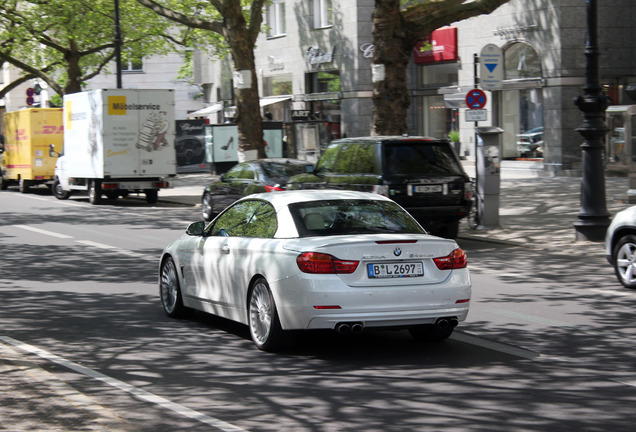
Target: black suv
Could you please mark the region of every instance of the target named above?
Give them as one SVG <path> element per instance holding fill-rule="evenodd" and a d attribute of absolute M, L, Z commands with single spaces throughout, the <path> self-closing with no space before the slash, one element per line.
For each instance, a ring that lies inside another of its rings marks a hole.
<path fill-rule="evenodd" d="M 321 156 L 312 174 L 304 174 L 293 176 L 288 180 L 287 189 L 346 189 L 373 192 L 388 196 L 403 207 L 431 233 L 448 238 L 456 238 L 460 219 L 467 215 L 471 205 L 472 188 L 469 177 L 465 172 L 457 155 L 448 141 L 433 138 L 401 136 L 376 136 L 342 139 L 333 141 Z"/>

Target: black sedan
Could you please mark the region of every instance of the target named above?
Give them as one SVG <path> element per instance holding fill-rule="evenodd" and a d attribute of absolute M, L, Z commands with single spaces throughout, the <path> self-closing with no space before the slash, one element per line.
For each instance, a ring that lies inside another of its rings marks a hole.
<path fill-rule="evenodd" d="M 284 190 L 288 179 L 292 176 L 313 171 L 313 165 L 306 161 L 284 158 L 270 158 L 245 162 L 237 164 L 226 173 L 220 176 L 220 180 L 214 182 L 206 187 L 202 196 L 202 217 L 209 222 L 214 216 L 234 202 L 244 196 L 256 193 L 277 191 Z"/>

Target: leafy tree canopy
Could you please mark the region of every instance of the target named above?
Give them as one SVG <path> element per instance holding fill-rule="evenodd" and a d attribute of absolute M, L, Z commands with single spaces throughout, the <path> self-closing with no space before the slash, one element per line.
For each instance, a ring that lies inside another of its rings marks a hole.
<path fill-rule="evenodd" d="M 115 0 L 0 0 L 0 61 L 9 63 L 25 72 L 21 81 L 36 77 L 42 78 L 58 95 L 80 91 L 83 83 L 103 71 L 106 65 L 115 58 Z M 187 44 L 191 31 L 176 28 L 133 0 L 119 0 L 119 18 L 123 61 L 148 55 L 161 54 L 180 45 Z M 16 86 L 11 83 L 0 92 L 0 97 L 8 91 L 7 87 Z"/>

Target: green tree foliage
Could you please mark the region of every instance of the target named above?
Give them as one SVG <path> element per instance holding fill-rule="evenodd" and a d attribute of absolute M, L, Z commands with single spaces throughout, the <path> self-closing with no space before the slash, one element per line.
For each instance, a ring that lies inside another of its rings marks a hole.
<path fill-rule="evenodd" d="M 263 19 L 263 8 L 267 0 L 136 0 L 140 3 L 164 18 L 197 31 L 196 43 L 203 44 L 208 41 L 220 42 L 218 38 L 223 38 L 224 44 L 219 43 L 212 45 L 219 49 L 224 45 L 231 57 L 236 75 L 234 80 L 236 89 L 236 114 L 234 119 L 238 127 L 239 153 L 243 154 L 247 151 L 256 151 L 257 158 L 265 158 L 262 123 L 260 109 L 254 51 L 257 38 L 260 32 Z"/>
<path fill-rule="evenodd" d="M 0 91 L 0 98 L 21 82 L 37 77 L 45 81 L 51 89 L 61 95 L 81 91 L 84 83 L 104 70 L 105 66 L 115 59 L 115 33 L 114 0 L 0 0 L 0 61 L 9 63 L 25 72 L 17 82 L 9 84 Z M 123 60 L 127 61 L 128 56 L 135 58 L 161 53 L 187 42 L 188 32 L 172 28 L 169 24 L 133 0 L 119 0 L 120 30 L 123 45 L 122 52 Z"/>

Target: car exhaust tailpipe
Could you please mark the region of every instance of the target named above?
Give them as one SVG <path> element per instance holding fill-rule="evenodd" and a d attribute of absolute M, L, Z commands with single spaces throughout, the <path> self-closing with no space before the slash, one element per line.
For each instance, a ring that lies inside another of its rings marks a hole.
<path fill-rule="evenodd" d="M 435 326 L 438 328 L 442 329 L 455 328 L 459 323 L 457 317 L 448 317 L 446 318 L 440 318 L 435 322 Z"/>
<path fill-rule="evenodd" d="M 353 334 L 357 334 L 362 333 L 362 332 L 364 328 L 362 324 L 360 323 L 353 323 L 351 327 L 351 331 Z"/>
<path fill-rule="evenodd" d="M 338 333 L 345 334 L 349 333 L 356 334 L 362 333 L 364 329 L 363 323 L 357 322 L 348 323 L 346 322 L 336 324 L 335 329 Z"/>
<path fill-rule="evenodd" d="M 345 334 L 349 333 L 351 330 L 351 328 L 349 324 L 345 323 L 341 323 L 336 325 L 336 330 L 338 333 Z"/>

